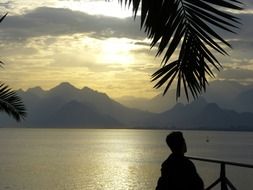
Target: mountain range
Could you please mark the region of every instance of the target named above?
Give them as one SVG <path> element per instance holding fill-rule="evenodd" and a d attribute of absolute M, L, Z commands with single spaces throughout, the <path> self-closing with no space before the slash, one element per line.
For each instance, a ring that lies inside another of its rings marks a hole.
<path fill-rule="evenodd" d="M 253 112 L 253 85 L 243 85 L 239 83 L 232 81 L 221 81 L 217 80 L 212 82 L 207 87 L 207 91 L 200 96 L 205 99 L 209 103 L 215 103 L 224 109 L 230 109 L 240 113 L 245 112 Z M 175 97 L 176 91 L 172 89 L 172 90 L 168 91 L 165 96 L 160 94 L 150 99 L 130 97 L 123 97 L 115 99 L 122 104 L 128 107 L 135 108 L 152 112 L 159 113 L 166 111 L 174 107 L 177 103 L 181 103 L 186 104 L 188 103 L 187 99 L 182 95 L 177 102 Z"/>
<path fill-rule="evenodd" d="M 31 88 L 25 91 L 19 89 L 17 92 L 22 98 L 28 110 L 28 117 L 22 123 L 17 123 L 12 119 L 3 114 L 0 115 L 0 127 L 14 127 L 18 126 L 25 127 L 50 127 L 87 128 L 147 128 L 158 129 L 162 128 L 169 129 L 190 129 L 213 130 L 253 130 L 253 110 L 252 108 L 253 102 L 251 98 L 253 94 L 253 87 L 241 85 L 237 83 L 218 81 L 210 85 L 209 92 L 205 94 L 197 100 L 190 103 L 183 99 L 178 103 L 172 100 L 175 99 L 171 90 L 164 98 L 160 94 L 152 99 L 131 99 L 135 104 L 134 108 L 130 105 L 126 106 L 126 101 L 114 100 L 104 93 L 85 87 L 80 90 L 69 83 L 65 82 L 47 91 L 39 87 Z M 146 107 L 140 106 L 145 104 Z"/>

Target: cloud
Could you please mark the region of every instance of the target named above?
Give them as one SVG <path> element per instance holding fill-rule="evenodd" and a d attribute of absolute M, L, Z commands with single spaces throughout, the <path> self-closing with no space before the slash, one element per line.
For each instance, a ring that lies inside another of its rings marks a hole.
<path fill-rule="evenodd" d="M 250 79 L 253 80 L 253 70 L 243 69 L 238 68 L 234 69 L 229 69 L 222 71 L 218 73 L 218 78 L 229 80 L 237 80 L 241 81 Z"/>
<path fill-rule="evenodd" d="M 34 37 L 51 35 L 52 36 L 57 36 L 70 34 L 85 33 L 89 34 L 96 38 L 118 37 L 137 38 L 144 38 L 145 34 L 139 30 L 139 25 L 138 18 L 136 22 L 131 18 L 121 19 L 113 17 L 99 16 L 89 15 L 85 13 L 62 8 L 57 8 L 41 7 L 23 15 L 13 16 L 8 16 L 2 24 L 1 22 L 1 39 L 12 40 L 24 40 L 28 38 Z"/>
<path fill-rule="evenodd" d="M 240 27 L 240 29 L 238 33 L 239 38 L 245 39 L 249 39 L 252 40 L 252 36 L 253 30 L 252 26 L 253 14 L 253 10 L 251 14 L 241 14 L 238 16 L 241 20 L 242 25 L 238 27 Z"/>
<path fill-rule="evenodd" d="M 108 17 L 100 15 L 90 15 L 86 13 L 63 8 L 43 7 L 39 7 L 33 10 L 27 11 L 22 15 L 10 16 L 6 17 L 6 21 L 1 24 L 1 28 L 7 38 L 15 39 L 19 38 L 24 39 L 31 37 L 46 35 L 61 35 L 79 33 L 89 33 L 94 35 L 94 37 L 112 37 L 144 38 L 146 36 L 143 31 L 140 31 L 140 19 L 138 16 L 135 22 L 132 17 L 123 19 L 112 17 Z M 251 35 L 253 31 L 251 24 L 253 19 L 253 11 L 251 13 L 237 14 L 241 19 L 242 24 L 240 27 L 241 29 L 236 31 L 240 34 L 236 35 L 222 31 L 217 32 L 226 38 L 237 38 L 235 37 L 251 39 Z M 246 11 L 253 10 L 253 4 L 250 0 L 244 2 Z M 47 0 L 44 4 L 40 3 L 41 6 L 48 4 L 49 5 L 54 2 Z M 15 1 L 4 3 L 5 6 L 11 6 Z M 88 1 L 92 3 L 97 1 Z M 72 2 L 66 2 L 70 4 Z"/>
<path fill-rule="evenodd" d="M 10 9 L 11 7 L 11 3 L 13 2 L 9 1 L 6 1 L 8 2 L 0 2 L 0 7 L 3 9 Z"/>
<path fill-rule="evenodd" d="M 243 6 L 244 10 L 253 10 L 253 1 L 251 0 L 244 0 L 242 1 L 243 5 L 242 8 Z"/>
<path fill-rule="evenodd" d="M 161 91 L 163 89 L 155 90 L 151 87 L 155 84 L 150 82 L 150 77 L 153 72 L 160 67 L 160 63 L 162 56 L 155 58 L 157 47 L 150 50 L 149 41 L 146 40 L 144 32 L 139 30 L 140 26 L 139 18 L 135 21 L 131 17 L 123 19 L 99 15 L 90 15 L 85 13 L 62 8 L 58 8 L 40 7 L 28 12 L 24 11 L 22 15 L 9 15 L 0 26 L 0 35 L 1 59 L 7 63 L 4 70 L 1 73 L 1 78 L 13 87 L 20 88 L 25 88 L 40 85 L 47 88 L 55 85 L 63 81 L 69 81 L 77 86 L 83 86 L 83 84 L 92 88 L 104 91 L 109 94 L 116 96 L 133 94 L 143 96 L 150 96 Z M 239 15 L 242 19 L 243 24 L 238 35 L 231 34 L 223 31 L 221 35 L 230 41 L 234 49 L 228 52 L 232 55 L 219 59 L 225 69 L 216 75 L 220 79 L 228 79 L 242 81 L 248 81 L 253 79 L 253 71 L 251 71 L 253 41 L 252 39 L 253 29 L 251 25 L 253 18 L 252 14 Z M 126 63 L 117 62 L 112 60 L 124 60 Z M 127 56 L 132 58 L 126 61 Z M 106 55 L 114 55 L 108 58 Z M 110 40 L 113 36 L 114 40 Z M 109 40 L 110 43 L 105 43 Z"/>
<path fill-rule="evenodd" d="M 2 40 L 16 41 L 25 40 L 32 37 L 47 36 L 55 36 L 79 34 L 85 34 L 98 39 L 103 39 L 112 37 L 119 38 L 127 38 L 143 40 L 146 36 L 143 31 L 140 31 L 140 19 L 138 16 L 134 22 L 132 17 L 123 19 L 98 15 L 91 15 L 81 12 L 63 8 L 40 7 L 22 15 L 8 16 L 0 26 L 1 31 L 0 38 Z M 253 18 L 253 14 L 237 14 L 241 19 L 242 25 L 240 26 L 241 30 L 237 30 L 238 35 L 233 34 L 223 31 L 218 31 L 223 37 L 229 40 L 232 39 L 238 39 L 237 43 L 251 40 L 252 38 L 253 29 L 251 25 Z M 145 41 L 141 41 L 136 45 L 149 45 L 149 43 Z"/>

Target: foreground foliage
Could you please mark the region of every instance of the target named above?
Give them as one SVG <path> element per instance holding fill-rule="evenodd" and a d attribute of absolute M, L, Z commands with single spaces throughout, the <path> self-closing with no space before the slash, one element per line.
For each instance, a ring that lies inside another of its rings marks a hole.
<path fill-rule="evenodd" d="M 7 113 L 8 115 L 13 117 L 16 121 L 20 121 L 20 120 L 25 118 L 26 114 L 26 109 L 21 99 L 16 93 L 15 91 L 14 91 L 6 85 L 4 83 L 0 82 L 0 111 L 3 112 Z M 0 22 L 4 21 L 3 20 L 7 15 L 6 13 L 5 15 L 0 18 Z M 0 63 L 0 67 L 2 67 L 4 63 L 1 60 Z"/>
<path fill-rule="evenodd" d="M 180 97 L 181 86 L 183 86 L 187 99 L 189 99 L 189 91 L 194 98 L 197 98 L 202 92 L 206 90 L 207 80 L 206 76 L 214 77 L 212 69 L 214 68 L 218 70 L 222 66 L 211 51 L 214 50 L 220 54 L 227 55 L 222 45 L 231 47 L 229 43 L 220 36 L 213 28 L 220 29 L 235 33 L 233 30 L 239 23 L 239 19 L 224 9 L 241 10 L 242 3 L 236 0 L 119 0 L 120 3 L 133 7 L 133 12 L 135 17 L 140 8 L 141 16 L 141 27 L 146 33 L 148 37 L 152 40 L 151 47 L 158 46 L 157 56 L 161 55 L 164 51 L 164 56 L 162 62 L 162 67 L 152 75 L 152 81 L 158 81 L 154 88 L 159 88 L 165 84 L 164 95 L 171 86 L 173 81 L 177 79 L 177 87 L 176 98 Z M 179 46 L 178 59 L 170 61 L 171 57 Z"/>

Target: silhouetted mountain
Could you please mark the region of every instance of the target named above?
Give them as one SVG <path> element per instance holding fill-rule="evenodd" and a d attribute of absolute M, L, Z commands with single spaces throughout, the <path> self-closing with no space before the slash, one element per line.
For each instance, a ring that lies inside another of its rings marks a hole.
<path fill-rule="evenodd" d="M 163 94 L 160 94 L 150 99 L 142 99 L 134 97 L 129 97 L 126 99 L 125 97 L 119 98 L 116 100 L 118 101 L 124 105 L 129 107 L 138 109 L 151 112 L 160 113 L 172 108 L 178 103 L 187 103 L 187 99 L 184 96 L 179 98 L 177 102 L 175 95 L 176 91 L 172 89 L 169 91 L 163 96 Z"/>
<path fill-rule="evenodd" d="M 98 128 L 118 128 L 122 127 L 122 124 L 109 116 L 105 115 L 98 114 L 93 108 L 84 104 L 80 103 L 76 101 L 71 101 L 64 105 L 58 110 L 49 117 L 44 124 L 45 126 L 62 127 L 79 127 L 81 128 L 85 126 L 91 128 L 97 127 Z"/>
<path fill-rule="evenodd" d="M 218 81 L 218 80 L 210 83 L 208 87 L 206 92 L 201 95 L 206 101 L 210 103 L 214 103 L 218 104 L 221 108 L 226 109 L 232 109 L 238 112 L 253 112 L 253 104 L 251 96 L 249 91 L 253 90 L 253 85 L 243 85 L 239 83 L 231 81 Z M 127 100 L 119 98 L 117 100 L 127 106 L 138 109 L 145 110 L 152 112 L 160 113 L 170 109 L 178 103 L 187 104 L 187 100 L 184 96 L 180 97 L 179 101 L 177 103 L 175 96 L 175 90 L 171 89 L 173 90 L 168 91 L 166 95 L 164 96 L 160 94 L 150 99 L 143 99 L 139 100 L 138 98 L 130 97 Z"/>
<path fill-rule="evenodd" d="M 35 95 L 39 97 L 44 97 L 45 93 L 45 91 L 40 87 L 33 87 L 35 88 L 30 88 L 25 92 L 27 93 Z"/>
<path fill-rule="evenodd" d="M 80 126 L 87 127 L 97 126 L 103 122 L 105 126 L 113 126 L 120 125 L 117 127 L 125 126 L 132 127 L 143 126 L 143 121 L 151 115 L 153 114 L 135 109 L 128 108 L 113 100 L 104 93 L 99 92 L 86 87 L 82 89 L 78 89 L 69 83 L 64 82 L 47 91 L 44 91 L 40 88 L 34 88 L 30 89 L 25 92 L 19 90 L 19 93 L 28 109 L 28 116 L 26 120 L 23 124 L 25 126 L 41 126 L 45 125 L 49 126 L 55 125 L 59 126 L 60 125 L 65 126 L 71 124 Z M 86 118 L 78 119 L 83 113 L 87 113 L 87 115 L 91 119 Z M 42 96 L 37 93 L 42 90 Z M 11 122 L 13 126 L 16 123 Z M 2 119 L 6 121 L 7 119 Z"/>
<path fill-rule="evenodd" d="M 46 93 L 46 97 L 50 98 L 55 97 L 61 97 L 63 100 L 68 101 L 73 99 L 78 99 L 79 93 L 80 95 L 80 90 L 75 87 L 69 83 L 68 82 L 64 82 L 51 89 Z"/>
<path fill-rule="evenodd" d="M 253 89 L 249 89 L 251 90 L 248 90 L 239 94 L 234 100 L 233 108 L 240 112 L 253 112 Z"/>
<path fill-rule="evenodd" d="M 150 122 L 154 123 L 158 122 L 163 128 L 184 129 L 200 129 L 204 130 L 208 129 L 215 130 L 253 130 L 253 113 L 242 113 L 240 114 L 236 112 L 231 110 L 221 109 L 217 104 L 213 103 L 207 103 L 204 99 L 200 98 L 200 99 L 193 102 L 187 105 L 177 104 L 174 108 L 159 115 Z"/>
<path fill-rule="evenodd" d="M 105 94 L 86 87 L 79 89 L 68 83 L 63 83 L 47 91 L 40 88 L 33 88 L 29 89 L 25 92 L 21 90 L 18 91 L 28 109 L 28 116 L 26 120 L 20 124 L 15 122 L 5 115 L 0 115 L 1 127 L 11 126 L 38 127 L 78 127 L 89 128 L 93 127 L 104 128 L 156 128 L 179 129 L 201 129 L 230 130 L 253 130 L 253 113 L 240 113 L 227 109 L 222 108 L 215 103 L 210 103 L 201 97 L 197 100 L 187 104 L 178 103 L 170 109 L 161 113 L 153 113 L 125 107 L 112 99 Z M 238 96 L 234 95 L 241 106 L 246 104 L 250 105 L 252 90 L 240 92 L 242 93 L 237 92 Z M 230 92 L 235 91 L 230 89 Z"/>
<path fill-rule="evenodd" d="M 160 114 L 156 120 L 162 121 L 161 125 L 164 125 L 164 127 L 169 128 L 177 128 L 175 127 L 184 128 L 189 128 L 189 124 L 190 126 L 193 121 L 191 120 L 198 114 L 202 111 L 207 104 L 205 100 L 202 98 L 198 99 L 200 100 L 195 101 L 190 104 L 184 105 L 180 103 L 175 106 L 171 109 Z"/>
<path fill-rule="evenodd" d="M 130 108 L 134 108 L 146 111 L 148 111 L 148 106 L 146 104 L 151 100 L 147 98 L 142 98 L 131 96 L 124 96 L 122 97 L 116 98 L 115 100 L 125 106 Z"/>
<path fill-rule="evenodd" d="M 233 106 L 234 100 L 239 94 L 243 92 L 249 88 L 249 86 L 242 85 L 239 83 L 232 81 L 221 81 L 217 80 L 210 83 L 210 84 L 207 88 L 206 93 L 203 94 L 203 96 L 207 101 L 211 103 L 215 103 L 219 105 L 220 107 L 230 109 L 234 108 Z"/>

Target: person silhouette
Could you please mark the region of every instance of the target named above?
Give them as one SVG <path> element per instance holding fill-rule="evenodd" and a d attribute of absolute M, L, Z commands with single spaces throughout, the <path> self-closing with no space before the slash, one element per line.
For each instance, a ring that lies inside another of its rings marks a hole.
<path fill-rule="evenodd" d="M 172 152 L 169 156 L 163 163 L 161 167 L 161 176 L 158 180 L 156 190 L 204 190 L 204 185 L 202 180 L 198 174 L 194 165 L 188 158 L 183 155 L 187 152 L 187 147 L 182 133 L 180 132 L 172 132 L 167 136 L 166 141 L 167 145 L 168 145 Z"/>

